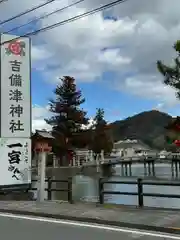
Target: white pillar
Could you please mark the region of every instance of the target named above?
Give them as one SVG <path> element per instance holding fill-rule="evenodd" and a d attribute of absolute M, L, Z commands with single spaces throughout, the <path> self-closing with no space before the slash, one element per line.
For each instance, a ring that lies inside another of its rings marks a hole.
<path fill-rule="evenodd" d="M 100 154 L 97 154 L 96 157 L 96 167 L 98 174 L 100 171 L 100 166 L 99 168 L 100 164 L 99 162 L 100 158 Z"/>
<path fill-rule="evenodd" d="M 80 156 L 78 154 L 77 159 L 77 166 L 80 166 Z"/>
<path fill-rule="evenodd" d="M 37 193 L 37 201 L 42 202 L 44 201 L 45 192 L 44 188 L 45 190 L 45 177 L 46 161 L 46 154 L 48 153 L 44 152 L 42 152 L 39 154 L 38 165 L 38 176 Z"/>
<path fill-rule="evenodd" d="M 72 166 L 76 166 L 76 157 L 74 156 L 73 155 Z"/>
<path fill-rule="evenodd" d="M 53 167 L 56 168 L 57 166 L 57 159 L 55 155 L 53 154 L 52 158 L 53 160 Z"/>
<path fill-rule="evenodd" d="M 93 152 L 91 149 L 89 153 L 89 157 L 90 163 L 92 161 L 93 162 L 94 161 L 94 157 Z"/>
<path fill-rule="evenodd" d="M 100 153 L 101 157 L 100 160 L 103 164 L 104 162 L 104 150 L 101 150 L 101 155 Z"/>
<path fill-rule="evenodd" d="M 89 162 L 88 161 L 88 153 L 84 153 L 86 154 L 85 157 L 85 163 Z"/>

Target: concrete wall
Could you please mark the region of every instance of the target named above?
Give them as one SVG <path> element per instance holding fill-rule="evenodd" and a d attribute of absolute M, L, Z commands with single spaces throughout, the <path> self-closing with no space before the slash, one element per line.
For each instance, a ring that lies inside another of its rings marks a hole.
<path fill-rule="evenodd" d="M 101 167 L 99 167 L 99 172 L 96 166 L 80 166 L 72 167 L 68 166 L 66 167 L 57 167 L 59 168 L 47 167 L 46 170 L 46 177 L 53 177 L 53 179 L 60 179 L 58 180 L 67 179 L 69 177 L 73 177 L 79 174 L 81 174 L 89 176 L 93 176 L 101 172 Z M 32 171 L 32 176 L 37 176 L 37 168 L 33 168 Z"/>

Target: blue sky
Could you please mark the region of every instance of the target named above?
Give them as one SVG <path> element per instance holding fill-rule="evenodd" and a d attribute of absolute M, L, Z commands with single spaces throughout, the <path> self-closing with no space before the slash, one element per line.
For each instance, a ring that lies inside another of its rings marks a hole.
<path fill-rule="evenodd" d="M 105 116 L 108 121 L 113 121 L 123 119 L 128 117 L 139 113 L 143 111 L 149 111 L 155 109 L 162 111 L 167 112 L 173 116 L 178 114 L 178 110 L 179 106 L 167 106 L 161 107 L 158 100 L 152 98 L 148 99 L 144 97 L 133 94 L 127 91 L 119 91 L 111 86 L 112 82 L 116 77 L 115 73 L 111 71 L 104 71 L 97 81 L 83 83 L 77 79 L 77 88 L 82 90 L 83 97 L 85 97 L 86 101 L 81 107 L 88 112 L 88 117 L 93 117 L 98 107 L 105 109 Z M 44 76 L 43 72 L 32 68 L 32 100 L 33 105 L 43 106 L 47 105 L 49 99 L 54 97 L 53 91 L 56 85 L 49 82 L 47 80 Z M 18 34 L 22 34 L 28 31 L 37 29 L 37 25 L 32 26 L 32 25 L 22 31 L 18 31 Z M 113 17 L 106 16 L 103 20 L 110 20 L 117 21 L 117 19 Z M 135 76 L 137 75 L 131 72 L 126 72 L 126 76 Z M 122 49 L 124 45 L 119 44 L 116 48 Z M 100 50 L 103 52 L 108 50 L 108 46 L 105 48 Z M 42 87 L 43 84 L 43 90 L 40 90 Z M 63 77 L 60 74 L 59 77 Z M 15 31 L 14 34 L 17 34 Z"/>
<path fill-rule="evenodd" d="M 153 101 L 143 99 L 136 96 L 132 96 L 131 94 L 121 92 L 109 88 L 108 84 L 104 84 L 104 80 L 103 78 L 100 82 L 81 83 L 77 83 L 77 88 L 82 91 L 82 96 L 85 97 L 86 101 L 82 106 L 83 109 L 85 109 L 90 117 L 95 115 L 96 108 L 100 107 L 105 109 L 106 117 L 108 121 L 112 121 L 124 118 L 146 110 L 152 110 L 156 103 Z M 46 106 L 48 103 L 49 99 L 55 96 L 53 92 L 56 85 L 46 82 L 42 73 L 36 70 L 32 70 L 32 97 L 33 105 Z M 108 76 L 111 77 L 111 75 Z M 43 85 L 43 90 L 42 88 Z"/>
<path fill-rule="evenodd" d="M 157 71 L 156 66 L 156 61 L 160 59 L 168 63 L 172 61 L 174 54 L 172 47 L 173 43 L 179 38 L 178 31 L 180 24 L 179 12 L 176 11 L 176 7 L 165 0 L 152 1 L 157 8 L 152 8 L 148 1 L 138 0 L 135 5 L 132 1 L 128 1 L 104 13 L 100 13 L 57 28 L 47 32 L 42 33 L 37 36 L 32 37 L 32 101 L 34 114 L 33 121 L 37 123 L 37 127 L 46 127 L 42 119 L 48 115 L 46 107 L 48 103 L 49 98 L 53 97 L 53 90 L 58 82 L 57 78 L 66 75 L 73 76 L 76 80 L 78 89 L 82 90 L 82 93 L 86 100 L 82 107 L 87 111 L 89 117 L 93 117 L 97 107 L 104 108 L 107 121 L 119 120 L 138 113 L 155 109 L 166 112 L 174 116 L 179 115 L 179 101 L 176 99 L 174 90 L 162 84 L 163 78 Z M 60 21 L 98 6 L 104 2 L 101 0 L 87 0 L 78 8 L 71 8 L 59 14 L 19 29 L 19 30 L 12 33 L 20 35 Z M 49 4 L 44 8 L 30 14 L 29 15 L 5 25 L 0 29 L 4 32 L 12 28 L 25 23 L 37 17 L 67 5 L 67 0 L 62 1 L 56 0 L 54 4 Z M 18 0 L 19 4 L 6 3 L 4 10 L 0 10 L 2 19 L 7 19 L 7 13 L 12 16 L 26 9 L 36 5 L 41 1 L 28 0 L 22 4 L 22 0 Z"/>
<path fill-rule="evenodd" d="M 90 117 L 94 116 L 97 107 L 103 108 L 105 109 L 106 119 L 110 121 L 118 120 L 139 113 L 143 111 L 148 111 L 154 109 L 158 102 L 153 100 L 145 99 L 141 97 L 135 96 L 129 93 L 121 92 L 115 90 L 110 88 L 108 84 L 104 84 L 105 80 L 101 78 L 101 80 L 97 82 L 83 83 L 77 83 L 77 88 L 82 91 L 82 96 L 85 97 L 86 101 L 82 106 L 83 109 L 85 109 Z M 33 105 L 46 106 L 48 102 L 49 98 L 55 97 L 53 91 L 56 85 L 46 82 L 42 73 L 36 70 L 32 70 L 32 97 Z M 170 114 L 175 115 L 177 114 L 178 107 L 174 106 L 176 107 L 172 107 L 162 110 L 167 110 Z M 111 74 L 108 75 L 111 77 Z"/>

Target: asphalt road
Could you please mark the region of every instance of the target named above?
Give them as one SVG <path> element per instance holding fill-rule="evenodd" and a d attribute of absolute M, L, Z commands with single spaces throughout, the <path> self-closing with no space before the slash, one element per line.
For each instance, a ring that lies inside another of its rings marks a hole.
<path fill-rule="evenodd" d="M 164 239 L 168 240 L 173 239 L 180 239 L 180 236 L 168 234 L 155 233 L 141 232 L 139 230 L 123 229 L 115 228 L 104 226 L 94 226 L 96 225 L 74 222 L 65 222 L 57 220 L 45 219 L 39 219 L 31 217 L 20 217 L 13 215 L 9 216 L 5 214 L 0 214 L 0 238 L 8 240 L 33 240 L 31 239 L 40 240 L 93 240 L 125 240 L 123 239 L 130 240 L 134 239 L 147 240 L 157 240 Z"/>

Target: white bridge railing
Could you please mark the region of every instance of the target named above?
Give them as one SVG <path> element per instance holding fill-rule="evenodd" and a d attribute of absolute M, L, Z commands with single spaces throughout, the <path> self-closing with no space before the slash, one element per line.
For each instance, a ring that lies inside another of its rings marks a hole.
<path fill-rule="evenodd" d="M 117 156 L 104 157 L 104 153 L 102 150 L 100 154 L 94 154 L 92 150 L 78 150 L 73 158 L 69 164 L 69 166 L 90 166 L 94 165 L 98 166 L 104 163 L 114 162 L 131 161 L 135 161 L 146 158 L 150 157 L 160 159 L 158 160 L 163 160 L 170 159 L 176 157 L 180 157 L 180 153 L 174 153 L 160 154 L 156 154 L 152 156 L 151 155 L 137 156 L 127 156 L 123 157 Z M 54 154 L 53 159 L 53 166 L 51 167 L 59 167 L 58 160 Z M 36 168 L 37 166 L 37 160 L 36 158 L 31 162 L 33 162 L 32 167 Z"/>
<path fill-rule="evenodd" d="M 90 150 L 91 151 L 76 151 L 76 155 L 73 158 L 72 162 L 69 164 L 72 166 L 82 166 L 95 165 L 99 165 L 99 164 L 104 162 L 104 153 L 102 150 L 101 153 L 96 155 L 96 154 L 92 153 L 94 152 Z"/>
<path fill-rule="evenodd" d="M 69 165 L 74 166 L 84 166 L 97 165 L 95 166 L 102 164 L 106 162 L 111 162 L 118 161 L 116 162 L 129 161 L 135 161 L 143 159 L 154 158 L 156 158 L 160 160 L 173 158 L 175 157 L 179 157 L 180 159 L 180 153 L 169 153 L 161 155 L 161 154 L 150 155 L 146 155 L 138 156 L 137 155 L 129 157 L 110 157 L 106 158 L 105 159 L 103 150 L 100 154 L 95 154 L 91 151 L 77 151 L 76 155 L 73 159 L 72 163 Z"/>

